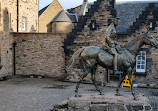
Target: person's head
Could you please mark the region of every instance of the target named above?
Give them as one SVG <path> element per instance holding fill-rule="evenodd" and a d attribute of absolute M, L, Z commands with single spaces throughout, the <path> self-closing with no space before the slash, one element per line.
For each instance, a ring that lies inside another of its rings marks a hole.
<path fill-rule="evenodd" d="M 116 18 L 112 18 L 112 23 L 115 25 L 113 26 L 118 26 L 119 18 L 118 17 Z"/>

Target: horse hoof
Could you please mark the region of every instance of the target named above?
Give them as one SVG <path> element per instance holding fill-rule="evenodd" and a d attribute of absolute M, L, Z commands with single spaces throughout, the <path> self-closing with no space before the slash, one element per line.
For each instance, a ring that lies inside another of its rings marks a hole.
<path fill-rule="evenodd" d="M 76 94 L 76 95 L 74 96 L 78 98 L 82 96 L 78 94 Z"/>
<path fill-rule="evenodd" d="M 103 91 L 102 93 L 101 91 L 99 95 L 104 95 Z"/>
<path fill-rule="evenodd" d="M 139 98 L 137 97 L 135 97 L 134 100 L 139 101 Z"/>
<path fill-rule="evenodd" d="M 114 94 L 117 96 L 123 96 L 119 93 Z"/>

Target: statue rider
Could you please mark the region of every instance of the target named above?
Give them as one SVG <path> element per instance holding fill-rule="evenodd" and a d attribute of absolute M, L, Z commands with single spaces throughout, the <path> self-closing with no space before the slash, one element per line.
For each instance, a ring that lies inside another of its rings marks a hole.
<path fill-rule="evenodd" d="M 114 74 L 119 74 L 118 68 L 117 67 L 118 57 L 118 53 L 120 53 L 122 53 L 118 51 L 120 50 L 117 50 L 117 48 L 118 44 L 110 38 L 114 38 L 113 37 L 115 38 L 117 36 L 116 33 L 116 28 L 115 28 L 118 24 L 118 19 L 120 18 L 112 18 L 111 23 L 108 27 L 106 31 L 106 34 L 104 34 L 104 38 L 103 49 L 108 52 L 114 56 L 113 64 Z"/>

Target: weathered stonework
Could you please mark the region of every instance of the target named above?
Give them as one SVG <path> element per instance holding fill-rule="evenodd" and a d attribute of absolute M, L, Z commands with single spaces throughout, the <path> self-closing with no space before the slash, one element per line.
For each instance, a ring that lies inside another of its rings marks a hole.
<path fill-rule="evenodd" d="M 52 25 L 52 33 L 63 33 L 67 34 L 72 31 L 72 30 L 74 27 L 74 23 L 70 22 L 53 22 Z"/>
<path fill-rule="evenodd" d="M 38 0 L 26 0 L 26 2 L 25 2 L 21 0 L 19 0 L 19 32 L 38 32 Z M 26 25 L 27 23 L 26 27 L 26 31 L 22 31 L 22 17 L 26 17 Z"/>
<path fill-rule="evenodd" d="M 2 68 L 0 71 L 0 74 L 12 74 L 12 65 L 13 67 L 12 62 L 12 57 L 13 57 L 11 52 L 12 46 L 12 42 L 13 44 L 12 40 L 14 39 L 10 38 L 9 25 L 9 16 L 7 12 L 7 10 L 5 10 L 3 14 L 4 14 L 3 17 L 3 19 L 4 17 L 3 22 L 5 25 L 3 25 L 3 30 L 6 30 L 2 32 L 0 32 L 0 44 L 1 52 L 0 50 L 1 56 L 0 54 L 1 58 L 1 62 L 0 62 L 3 67 Z"/>
<path fill-rule="evenodd" d="M 69 62 L 70 58 L 75 51 L 82 47 L 90 46 L 91 45 L 102 46 L 103 36 L 108 26 L 109 22 L 108 20 L 112 18 L 114 14 L 113 15 L 114 6 L 110 3 L 114 0 L 97 0 L 102 2 L 97 10 L 91 16 L 87 14 L 84 19 L 88 18 L 85 23 L 82 31 L 78 31 L 81 27 L 77 30 L 77 34 L 73 35 L 75 39 L 71 45 L 67 46 L 70 52 L 66 56 L 66 63 L 65 60 L 65 54 L 63 48 L 63 41 L 66 35 L 60 34 L 47 34 L 41 33 L 37 34 L 33 33 L 10 33 L 9 31 L 12 26 L 13 31 L 16 31 L 16 18 L 15 14 L 11 14 L 11 19 L 9 13 L 16 12 L 16 6 L 15 1 L 10 2 L 7 0 L 3 6 L 2 5 L 4 0 L 0 3 L 2 8 L 0 8 L 1 12 L 0 26 L 1 32 L 0 31 L 1 49 L 1 63 L 4 67 L 0 70 L 0 74 L 13 74 L 13 42 L 16 41 L 17 45 L 15 53 L 16 55 L 16 73 L 20 75 L 29 75 L 33 74 L 37 75 L 39 74 L 46 75 L 52 77 L 59 77 L 66 72 L 67 80 L 72 81 L 78 81 L 79 75 L 83 74 L 81 64 L 79 63 L 75 65 L 73 69 L 69 70 L 64 65 L 69 66 L 68 62 Z M 135 74 L 135 78 L 136 82 L 142 82 L 151 85 L 158 84 L 158 75 L 157 77 L 158 69 L 158 49 L 152 48 L 147 54 L 147 68 L 146 75 L 140 77 L 139 74 Z M 142 32 L 142 30 L 149 28 L 148 20 L 154 19 L 156 25 L 155 30 L 149 32 L 155 37 L 158 37 L 158 24 L 157 20 L 154 15 L 155 11 L 154 13 L 150 13 L 142 25 L 133 34 L 123 37 L 125 35 L 118 35 L 121 37 L 116 39 L 121 45 L 125 44 L 138 34 Z M 34 2 L 24 2 L 20 1 L 21 7 L 23 11 L 18 12 L 22 15 L 19 18 L 23 16 L 31 16 L 33 19 L 33 15 L 36 19 L 36 14 L 30 15 L 26 13 L 34 13 L 37 7 L 34 7 L 33 12 L 30 12 L 32 6 Z M 72 23 L 59 23 L 61 22 L 55 24 L 57 28 L 56 32 L 61 32 L 65 33 L 70 30 L 65 29 L 65 27 L 69 26 L 72 28 Z M 97 73 L 97 81 L 102 81 L 106 73 L 104 68 L 99 67 Z M 59 3 L 55 0 L 56 2 L 48 8 L 47 12 L 43 12 L 43 14 L 48 14 L 54 5 L 57 7 L 53 9 L 58 12 L 62 8 Z M 29 32 L 31 28 L 32 24 L 34 20 L 27 17 L 31 20 L 28 25 L 27 30 Z M 96 29 L 91 29 L 92 21 L 96 21 Z M 85 81 L 91 81 L 90 74 Z M 10 7 L 5 9 L 4 6 L 8 3 Z M 97 7 L 92 5 L 92 12 Z M 82 21 L 79 21 L 78 25 L 82 25 Z M 52 16 L 48 19 L 52 20 Z M 25 8 L 28 8 L 25 13 Z M 13 21 L 10 26 L 10 21 Z M 13 5 L 15 8 L 11 8 Z M 43 16 L 43 21 L 45 18 Z M 19 30 L 21 30 L 20 25 Z M 45 19 L 48 21 L 50 20 Z M 73 33 L 74 29 L 72 32 Z"/>
<path fill-rule="evenodd" d="M 16 65 L 16 74 L 19 75 L 32 75 L 30 74 L 37 75 L 45 75 L 51 77 L 59 77 L 64 76 L 65 70 L 65 57 L 63 48 L 63 41 L 66 35 L 62 34 L 42 34 L 20 33 L 12 33 L 11 35 L 13 36 L 14 40 L 16 43 L 17 44 L 15 48 L 16 54 L 16 59 L 15 57 Z"/>
<path fill-rule="evenodd" d="M 148 99 L 145 97 L 141 95 L 138 95 L 138 96 L 140 100 L 138 101 L 133 100 L 133 96 L 129 93 L 124 93 L 123 96 L 115 96 L 115 93 L 111 93 L 113 92 L 104 95 L 92 94 L 82 94 L 81 97 L 77 98 L 78 97 L 72 97 L 69 99 L 55 105 L 52 111 L 151 111 L 152 109 Z"/>
<path fill-rule="evenodd" d="M 24 0 L 19 0 L 19 17 L 18 15 L 19 19 L 19 23 L 18 21 L 19 24 L 18 29 L 19 27 L 18 31 L 21 32 L 34 32 L 38 31 L 38 0 L 36 0 L 36 2 L 35 4 L 35 0 L 31 1 L 33 0 L 22 1 Z M 1 0 L 0 3 L 0 31 L 7 31 L 4 28 L 5 23 L 4 22 L 5 18 L 5 14 L 7 14 L 9 18 L 9 27 L 10 31 L 15 32 L 17 32 L 17 0 Z M 22 28 L 22 17 L 26 17 L 26 30 L 23 31 Z"/>
<path fill-rule="evenodd" d="M 17 32 L 17 0 L 0 0 L 0 44 L 1 52 L 0 50 L 1 56 L 1 63 L 3 67 L 2 68 L 0 71 L 0 74 L 13 74 L 13 68 L 12 70 L 13 64 L 12 60 L 13 58 L 12 52 L 13 46 L 13 39 L 10 35 L 10 32 Z M 18 25 L 18 32 L 34 32 L 38 31 L 38 0 L 36 0 L 36 4 L 35 1 L 35 0 L 32 1 L 28 0 L 25 2 L 21 0 L 19 0 L 18 4 L 19 11 L 18 15 L 19 13 L 18 20 L 19 18 Z M 26 22 L 27 20 L 26 26 L 26 30 L 24 31 L 22 31 L 22 17 L 26 17 Z M 35 29 L 36 27 L 36 31 Z"/>

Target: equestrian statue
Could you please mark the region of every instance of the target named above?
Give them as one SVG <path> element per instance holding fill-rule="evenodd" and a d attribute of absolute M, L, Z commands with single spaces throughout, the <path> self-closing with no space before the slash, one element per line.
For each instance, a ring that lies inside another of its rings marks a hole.
<path fill-rule="evenodd" d="M 98 64 L 99 65 L 107 69 L 115 70 L 114 71 L 114 73 L 117 74 L 121 71 L 123 72 L 121 75 L 121 80 L 116 91 L 116 95 L 118 96 L 120 95 L 119 90 L 121 84 L 125 78 L 126 74 L 128 74 L 131 86 L 131 92 L 134 97 L 135 100 L 139 100 L 137 96 L 135 94 L 133 90 L 133 86 L 132 77 L 133 73 L 132 72 L 136 62 L 136 57 L 141 49 L 142 46 L 145 45 L 149 45 L 151 49 L 151 47 L 153 47 L 158 48 L 158 41 L 151 35 L 147 33 L 140 34 L 133 38 L 134 39 L 130 41 L 126 44 L 121 46 L 119 45 L 115 42 L 111 40 L 112 35 L 113 36 L 116 36 L 116 33 L 115 26 L 117 26 L 117 19 L 113 19 L 106 32 L 106 35 L 103 46 L 102 47 L 94 46 L 90 46 L 82 48 L 81 48 L 74 53 L 71 59 L 72 65 L 68 68 L 72 67 L 77 59 L 80 59 L 82 63 L 83 67 L 84 74 L 79 78 L 79 81 L 76 86 L 75 93 L 76 93 L 75 96 L 78 97 L 79 97 L 78 90 L 80 84 L 85 77 L 90 73 L 91 73 L 91 79 L 96 88 L 96 90 L 100 92 L 100 94 L 103 94 L 101 90 L 98 87 L 95 81 L 95 76 L 97 68 Z"/>

